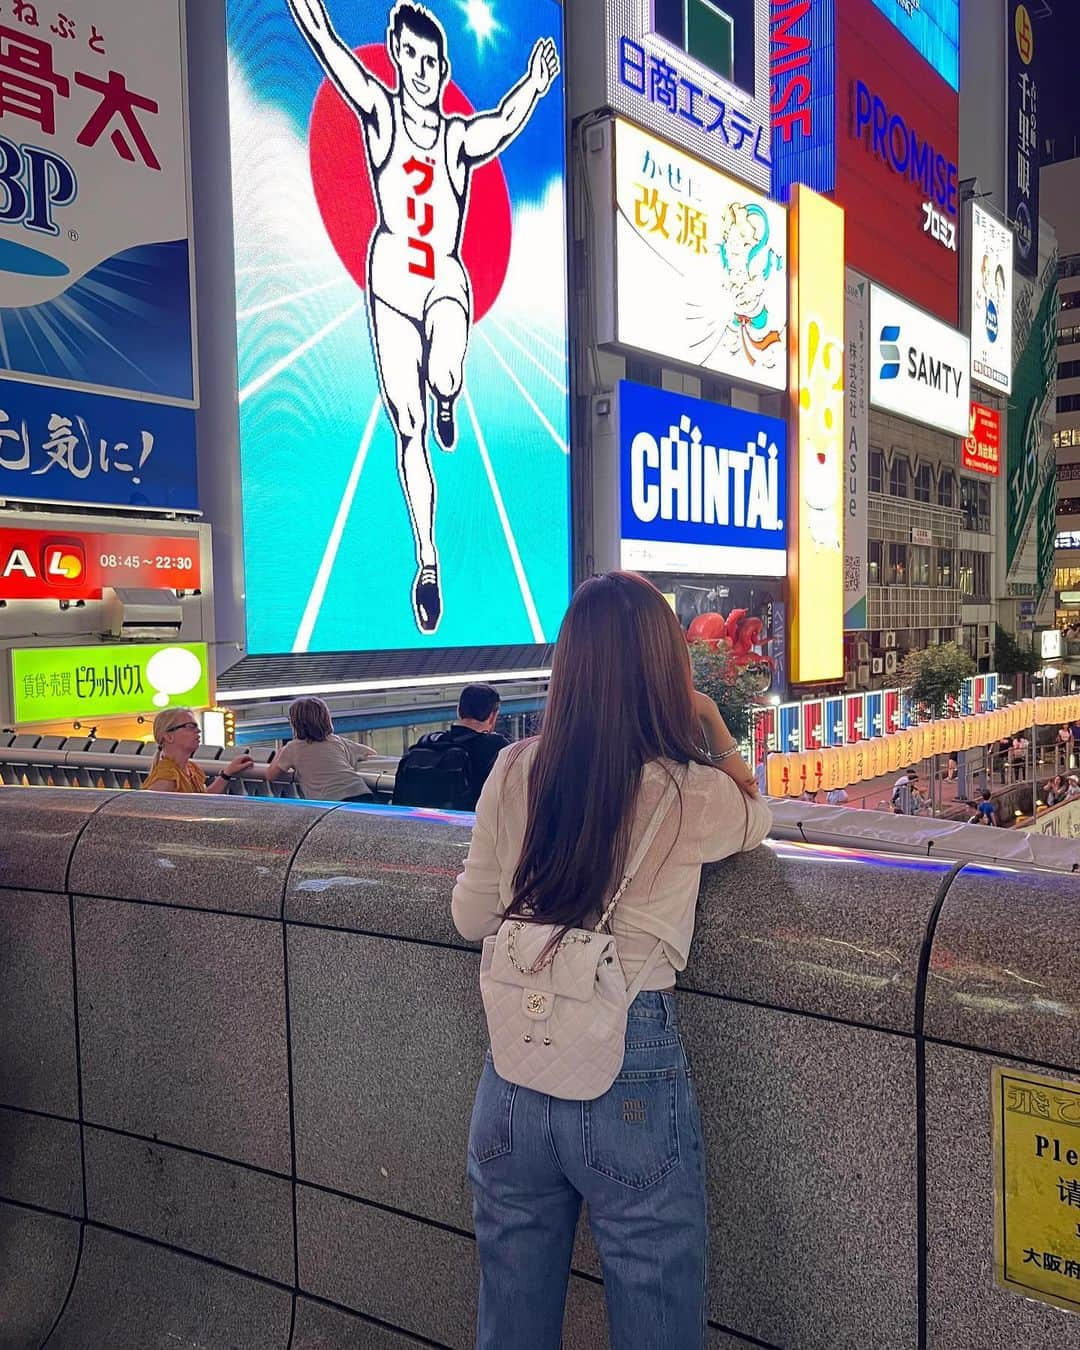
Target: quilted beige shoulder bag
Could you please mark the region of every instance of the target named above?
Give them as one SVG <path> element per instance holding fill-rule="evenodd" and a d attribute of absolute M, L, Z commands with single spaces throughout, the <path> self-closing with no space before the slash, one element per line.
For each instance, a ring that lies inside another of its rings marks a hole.
<path fill-rule="evenodd" d="M 509 919 L 483 943 L 480 981 L 495 1069 L 506 1080 L 548 1095 L 571 1100 L 594 1100 L 610 1088 L 620 1070 L 624 1057 L 627 1011 L 662 954 L 664 943 L 658 940 L 634 982 L 627 987 L 614 936 L 608 930 L 613 913 L 645 857 L 678 791 L 670 782 L 602 918 L 592 930 L 572 928 L 549 950 L 562 926 Z"/>

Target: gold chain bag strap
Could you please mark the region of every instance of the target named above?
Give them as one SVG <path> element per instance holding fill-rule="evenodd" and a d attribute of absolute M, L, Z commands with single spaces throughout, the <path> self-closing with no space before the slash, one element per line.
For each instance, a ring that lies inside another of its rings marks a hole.
<path fill-rule="evenodd" d="M 594 929 L 570 929 L 556 942 L 559 925 L 505 920 L 496 935 L 484 939 L 480 981 L 495 1069 L 507 1081 L 566 1100 L 594 1100 L 609 1089 L 623 1064 L 627 1011 L 663 953 L 664 943 L 658 940 L 633 984 L 628 989 L 614 938 L 609 929 L 612 916 L 644 860 L 677 795 L 677 783 L 669 782 L 615 893 Z"/>

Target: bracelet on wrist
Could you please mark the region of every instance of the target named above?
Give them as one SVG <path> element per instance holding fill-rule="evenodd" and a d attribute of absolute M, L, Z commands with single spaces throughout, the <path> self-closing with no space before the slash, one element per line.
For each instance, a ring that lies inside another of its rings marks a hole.
<path fill-rule="evenodd" d="M 737 744 L 734 744 L 722 751 L 710 753 L 710 758 L 713 763 L 718 765 L 739 754 L 739 748 Z"/>
<path fill-rule="evenodd" d="M 218 776 L 222 779 L 227 782 L 231 782 L 231 776 L 224 771 L 219 771 Z"/>

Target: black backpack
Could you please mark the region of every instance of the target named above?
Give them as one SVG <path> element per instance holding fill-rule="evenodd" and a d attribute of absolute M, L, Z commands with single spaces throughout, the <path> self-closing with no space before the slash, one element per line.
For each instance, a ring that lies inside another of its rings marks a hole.
<path fill-rule="evenodd" d="M 466 745 L 446 731 L 424 734 L 402 757 L 397 768 L 392 804 L 455 810 L 473 810 L 476 796 L 472 789 L 472 766 Z"/>

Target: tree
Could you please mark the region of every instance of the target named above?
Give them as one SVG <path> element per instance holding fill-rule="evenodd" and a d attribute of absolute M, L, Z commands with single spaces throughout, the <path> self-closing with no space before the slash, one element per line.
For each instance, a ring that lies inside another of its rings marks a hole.
<path fill-rule="evenodd" d="M 689 643 L 695 688 L 713 699 L 733 736 L 741 742 L 749 736 L 751 714 L 763 685 L 763 678 L 767 688 L 767 675 L 763 675 L 763 663 L 740 665 L 735 661 L 730 644 L 701 640 Z"/>
<path fill-rule="evenodd" d="M 1013 676 L 1020 674 L 1032 674 L 1040 668 L 1041 662 L 1034 650 L 1022 647 L 1013 635 L 997 623 L 995 642 L 995 665 L 999 674 Z"/>
<path fill-rule="evenodd" d="M 904 660 L 902 670 L 904 684 L 908 687 L 915 702 L 924 705 L 935 719 L 945 714 L 949 699 L 958 696 L 964 681 L 977 672 L 977 666 L 968 653 L 954 642 L 909 652 Z"/>

